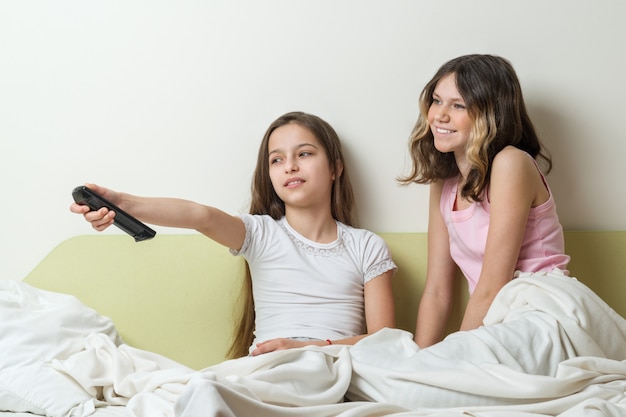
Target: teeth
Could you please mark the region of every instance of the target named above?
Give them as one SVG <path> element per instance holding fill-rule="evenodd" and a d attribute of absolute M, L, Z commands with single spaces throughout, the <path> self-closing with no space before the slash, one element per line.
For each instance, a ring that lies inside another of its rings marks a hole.
<path fill-rule="evenodd" d="M 445 129 L 439 128 L 438 128 L 435 130 L 439 133 L 443 134 L 454 133 L 452 132 L 454 131 Z"/>
<path fill-rule="evenodd" d="M 300 180 L 296 181 L 292 181 L 287 183 L 287 187 L 288 186 L 301 183 L 303 181 L 299 181 Z"/>

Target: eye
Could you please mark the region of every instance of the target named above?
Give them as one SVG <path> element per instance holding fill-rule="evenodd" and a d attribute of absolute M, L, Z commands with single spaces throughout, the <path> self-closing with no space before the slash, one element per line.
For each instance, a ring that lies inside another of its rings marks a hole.
<path fill-rule="evenodd" d="M 301 151 L 299 154 L 300 157 L 304 157 L 312 155 L 312 152 L 308 151 Z"/>
<path fill-rule="evenodd" d="M 456 109 L 466 109 L 466 106 L 464 104 L 460 103 L 456 103 L 452 106 Z"/>
<path fill-rule="evenodd" d="M 270 165 L 272 165 L 278 163 L 282 161 L 282 158 L 278 157 L 277 157 L 270 158 L 270 162 L 269 160 Z"/>
<path fill-rule="evenodd" d="M 432 103 L 430 104 L 435 104 L 440 105 L 441 103 L 441 102 L 438 98 L 432 97 Z"/>

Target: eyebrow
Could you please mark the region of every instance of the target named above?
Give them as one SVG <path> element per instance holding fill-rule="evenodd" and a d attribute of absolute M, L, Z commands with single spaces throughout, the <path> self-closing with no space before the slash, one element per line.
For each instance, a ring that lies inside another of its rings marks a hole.
<path fill-rule="evenodd" d="M 465 100 L 463 99 L 464 98 L 460 96 L 458 97 L 451 98 L 450 101 L 455 102 L 461 102 L 465 103 Z M 435 98 L 435 97 L 441 99 L 441 96 L 434 91 L 433 90 L 432 97 Z"/>
<path fill-rule="evenodd" d="M 305 142 L 305 143 L 298 144 L 295 148 L 295 149 L 299 149 L 308 146 L 310 146 L 316 149 L 319 147 L 312 143 Z M 268 155 L 270 155 L 274 153 L 278 153 L 282 152 L 282 150 L 278 148 L 279 149 L 270 150 L 268 153 Z"/>

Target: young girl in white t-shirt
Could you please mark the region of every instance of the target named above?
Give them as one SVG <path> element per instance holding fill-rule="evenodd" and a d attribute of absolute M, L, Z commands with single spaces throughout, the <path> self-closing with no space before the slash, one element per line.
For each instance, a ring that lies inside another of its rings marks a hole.
<path fill-rule="evenodd" d="M 300 112 L 292 112 L 281 116 L 271 124 L 263 137 L 253 178 L 250 215 L 234 216 L 213 207 L 182 199 L 143 197 L 118 192 L 92 184 L 88 186 L 121 209 L 144 222 L 163 226 L 194 229 L 230 249 L 233 254 L 243 255 L 247 262 L 250 282 L 244 288 L 252 291 L 243 298 L 248 300 L 230 352 L 231 357 L 260 354 L 273 351 L 309 345 L 352 344 L 364 337 L 385 327 L 395 327 L 391 279 L 396 267 L 385 242 L 374 233 L 354 227 L 354 198 L 338 135 L 328 123 L 316 116 Z M 69 209 L 82 215 L 100 232 L 114 223 L 115 213 L 105 208 L 90 212 L 88 207 L 73 203 Z"/>

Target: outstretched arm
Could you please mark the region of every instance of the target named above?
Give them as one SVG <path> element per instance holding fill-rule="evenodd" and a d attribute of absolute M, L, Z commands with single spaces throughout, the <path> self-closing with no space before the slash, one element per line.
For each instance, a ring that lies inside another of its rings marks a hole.
<path fill-rule="evenodd" d="M 89 183 L 87 186 L 128 213 L 147 223 L 169 227 L 194 229 L 221 244 L 233 249 L 240 249 L 245 237 L 245 226 L 239 217 L 233 216 L 213 207 L 207 206 L 188 200 L 169 198 L 142 197 L 118 192 Z M 87 221 L 91 223 L 93 228 L 100 232 L 114 223 L 115 212 L 102 208 L 96 211 L 90 211 L 89 207 L 74 203 L 69 207 L 72 212 L 82 214 Z"/>

